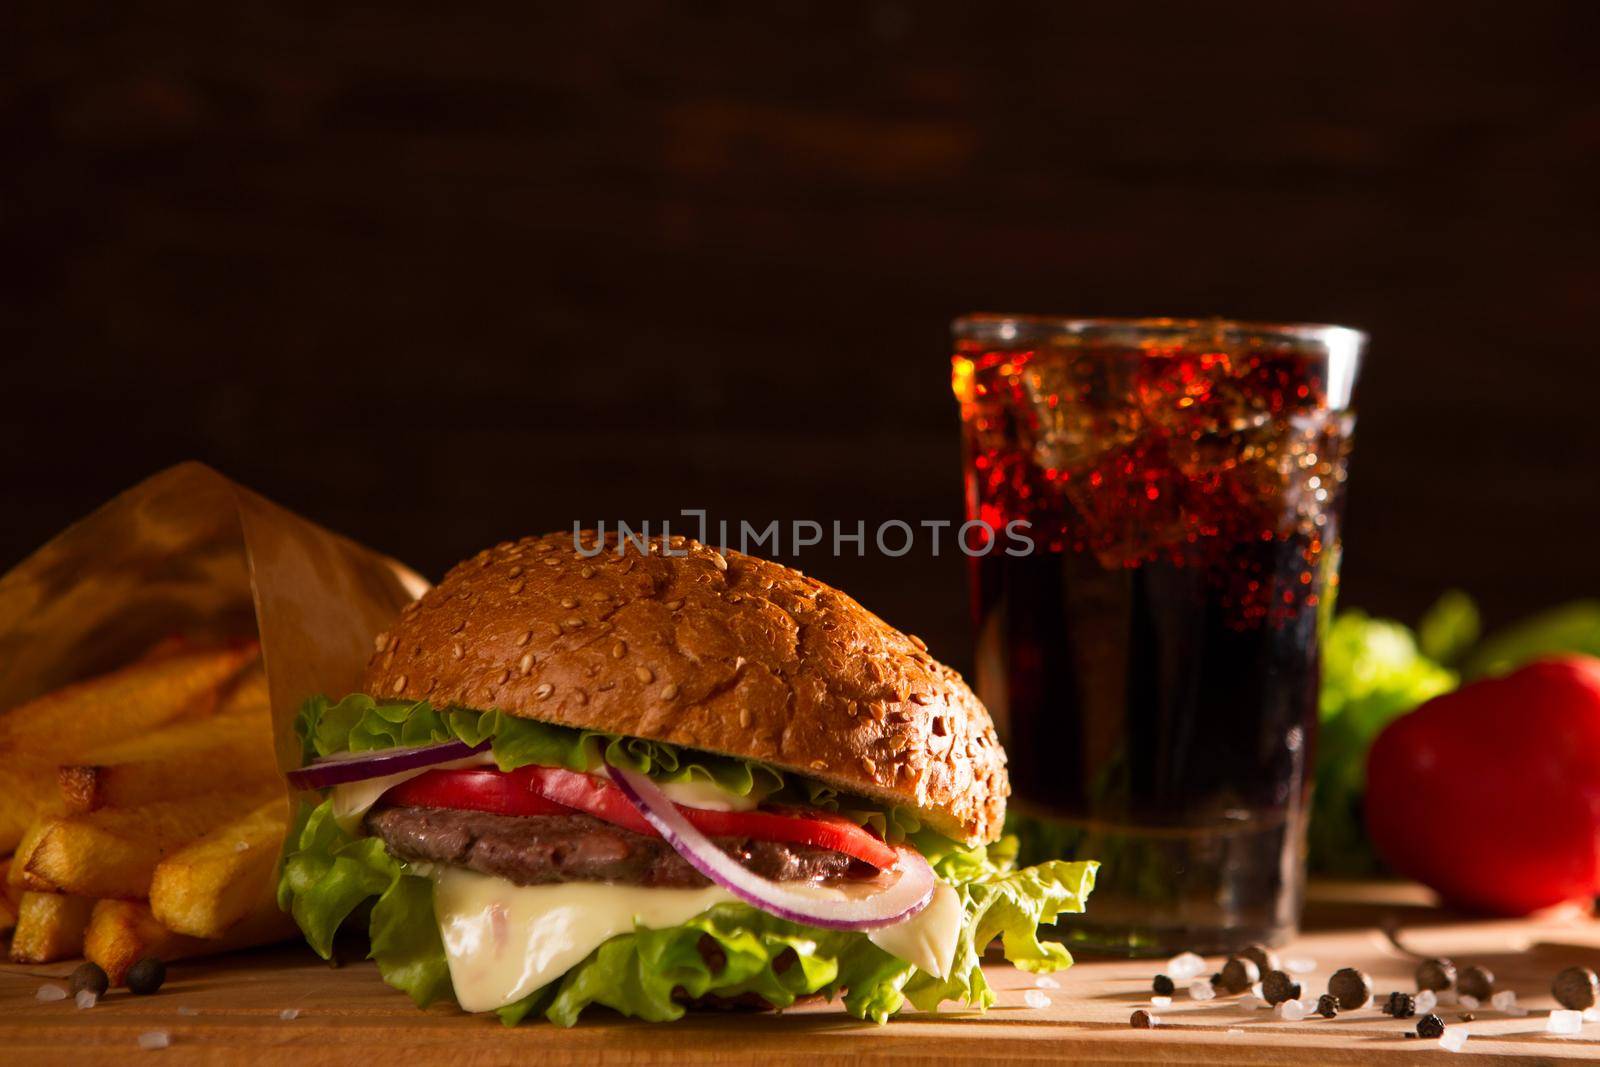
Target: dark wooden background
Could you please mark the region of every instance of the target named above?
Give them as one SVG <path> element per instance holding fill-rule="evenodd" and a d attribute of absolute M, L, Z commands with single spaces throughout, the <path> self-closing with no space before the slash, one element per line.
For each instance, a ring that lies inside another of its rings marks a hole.
<path fill-rule="evenodd" d="M 664 517 L 695 505 L 732 519 L 956 517 L 960 461 L 946 359 L 946 321 L 967 309 L 1221 315 L 1347 323 L 1372 332 L 1347 526 L 1346 601 L 1409 617 L 1451 584 L 1474 592 L 1496 619 L 1600 588 L 1596 313 L 1600 162 L 1600 6 L 1590 2 L 1446 3 L 666 3 L 415 5 L 88 3 L 11 4 L 0 18 L 0 499 L 0 568 L 16 561 L 71 519 L 166 463 L 197 456 L 309 515 L 437 573 L 486 543 L 583 519 Z M 958 558 L 834 559 L 812 553 L 799 560 L 966 665 L 964 591 Z"/>

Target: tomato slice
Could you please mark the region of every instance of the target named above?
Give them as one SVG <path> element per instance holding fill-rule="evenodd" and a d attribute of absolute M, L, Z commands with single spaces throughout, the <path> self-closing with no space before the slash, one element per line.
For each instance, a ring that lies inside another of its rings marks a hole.
<path fill-rule="evenodd" d="M 573 810 L 528 789 L 527 783 L 492 768 L 459 769 L 426 771 L 391 788 L 380 798 L 384 804 L 443 808 L 523 816 L 574 814 Z"/>
<path fill-rule="evenodd" d="M 458 809 L 524 816 L 585 813 L 637 833 L 659 837 L 655 829 L 611 781 L 596 776 L 557 768 L 529 766 L 508 772 L 485 768 L 429 771 L 392 788 L 383 796 L 384 803 Z M 882 869 L 894 866 L 897 859 L 894 849 L 865 829 L 833 813 L 799 809 L 778 811 L 724 812 L 678 806 L 700 832 L 715 837 L 739 837 L 832 849 Z"/>

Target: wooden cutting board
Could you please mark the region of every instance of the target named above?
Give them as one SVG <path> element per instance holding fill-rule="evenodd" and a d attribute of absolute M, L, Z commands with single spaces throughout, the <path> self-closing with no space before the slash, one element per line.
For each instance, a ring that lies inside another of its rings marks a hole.
<path fill-rule="evenodd" d="M 147 998 L 116 991 L 92 1009 L 35 1000 L 41 983 L 70 973 L 71 965 L 0 968 L 0 1053 L 7 1063 L 74 1065 L 149 1057 L 152 1063 L 385 1066 L 446 1062 L 453 1064 L 670 1064 L 759 1063 L 776 1065 L 963 1064 L 981 1060 L 1164 1064 L 1407 1063 L 1449 1055 L 1431 1041 L 1403 1037 L 1412 1026 L 1370 1008 L 1331 1020 L 1280 1021 L 1269 1010 L 1248 1011 L 1230 998 L 1196 1003 L 1180 993 L 1157 1030 L 1132 1030 L 1128 1015 L 1147 1003 L 1154 961 L 1083 961 L 1042 991 L 1050 1005 L 1030 1008 L 1023 998 L 1036 979 L 999 963 L 987 970 L 1001 1002 L 988 1013 L 907 1014 L 884 1028 L 862 1024 L 825 1005 L 774 1015 L 694 1015 L 671 1025 L 640 1024 L 597 1012 L 571 1031 L 537 1023 L 513 1029 L 442 1006 L 423 1012 L 385 986 L 367 962 L 332 970 L 303 949 L 284 947 L 213 960 L 174 964 L 164 990 Z M 1412 990 L 1413 962 L 1396 951 L 1378 929 L 1386 917 L 1399 918 L 1412 948 L 1488 966 L 1533 1012 L 1521 1018 L 1484 1008 L 1471 1023 L 1460 1023 L 1458 1007 L 1442 1011 L 1447 1023 L 1471 1034 L 1465 1051 L 1512 1063 L 1600 1057 L 1600 1022 L 1569 1039 L 1545 1035 L 1549 980 L 1560 968 L 1579 963 L 1600 968 L 1600 923 L 1571 911 L 1520 921 L 1471 922 L 1427 906 L 1425 893 L 1412 887 L 1346 885 L 1317 888 L 1307 912 L 1308 932 L 1282 955 L 1315 960 L 1315 972 L 1303 977 L 1307 994 L 1323 992 L 1331 970 L 1354 964 L 1371 972 L 1379 991 Z M 170 1035 L 170 1048 L 141 1053 L 138 1038 L 154 1030 Z"/>

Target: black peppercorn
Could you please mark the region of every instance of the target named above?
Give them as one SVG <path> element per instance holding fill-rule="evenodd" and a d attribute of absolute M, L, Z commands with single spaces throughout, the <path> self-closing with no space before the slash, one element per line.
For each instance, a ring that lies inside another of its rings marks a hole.
<path fill-rule="evenodd" d="M 1415 999 L 1411 994 L 1395 991 L 1390 994 L 1388 1000 L 1383 1009 L 1385 1013 L 1399 1019 L 1412 1018 L 1415 1014 Z"/>
<path fill-rule="evenodd" d="M 1416 1032 L 1421 1038 L 1438 1038 L 1444 1033 L 1445 1025 L 1441 1017 L 1431 1013 L 1422 1017 L 1417 1023 Z"/>
<path fill-rule="evenodd" d="M 1406 1031 L 1403 1036 L 1407 1039 L 1413 1039 L 1417 1037 L 1416 1031 Z"/>
<path fill-rule="evenodd" d="M 1426 960 L 1419 965 L 1416 971 L 1415 978 L 1419 990 L 1431 990 L 1437 992 L 1450 989 L 1456 984 L 1457 976 L 1455 965 L 1448 958 L 1436 958 Z"/>
<path fill-rule="evenodd" d="M 1480 966 L 1471 966 L 1460 971 L 1457 978 L 1457 990 L 1460 995 L 1473 997 L 1481 1001 L 1487 1001 L 1493 993 L 1494 975 L 1488 970 Z"/>
<path fill-rule="evenodd" d="M 108 977 L 105 971 L 95 963 L 86 961 L 75 969 L 70 976 L 70 990 L 74 995 L 87 989 L 97 997 L 105 995 L 109 985 Z"/>
<path fill-rule="evenodd" d="M 1332 994 L 1324 994 L 1319 997 L 1316 1010 L 1317 1014 L 1330 1019 L 1336 1017 L 1340 1009 L 1338 998 Z"/>
<path fill-rule="evenodd" d="M 1329 981 L 1328 992 L 1338 999 L 1340 1008 L 1347 1011 L 1356 1010 L 1366 1006 L 1370 1002 L 1372 994 L 1372 984 L 1370 978 L 1359 969 L 1346 967 L 1334 972 Z"/>
<path fill-rule="evenodd" d="M 165 964 L 159 959 L 154 957 L 146 957 L 133 965 L 126 974 L 125 983 L 132 993 L 142 995 L 153 994 L 160 988 L 164 981 L 166 974 Z"/>
<path fill-rule="evenodd" d="M 1254 943 L 1237 953 L 1238 957 L 1249 961 L 1255 964 L 1260 975 L 1264 975 L 1269 972 L 1280 968 L 1279 960 L 1275 952 L 1265 945 L 1260 943 Z"/>
<path fill-rule="evenodd" d="M 1220 974 L 1220 986 L 1229 993 L 1236 994 L 1243 993 L 1260 980 L 1261 976 L 1259 969 L 1253 961 L 1239 957 L 1233 957 L 1228 960 Z"/>
<path fill-rule="evenodd" d="M 1154 978 L 1152 984 L 1152 990 L 1155 995 L 1166 996 L 1172 996 L 1175 992 L 1175 984 L 1171 978 L 1164 974 L 1157 974 Z"/>
<path fill-rule="evenodd" d="M 1286 973 L 1280 970 L 1269 971 L 1262 981 L 1264 999 L 1273 1006 L 1301 997 L 1301 986 Z"/>
<path fill-rule="evenodd" d="M 1557 974 L 1552 984 L 1552 995 L 1564 1008 L 1581 1011 L 1593 1007 L 1600 998 L 1600 979 L 1593 970 L 1586 967 L 1575 966 L 1564 969 Z"/>
<path fill-rule="evenodd" d="M 1155 1024 L 1154 1017 L 1147 1011 L 1143 1009 L 1134 1010 L 1130 1018 L 1130 1027 L 1138 1029 L 1151 1029 Z"/>

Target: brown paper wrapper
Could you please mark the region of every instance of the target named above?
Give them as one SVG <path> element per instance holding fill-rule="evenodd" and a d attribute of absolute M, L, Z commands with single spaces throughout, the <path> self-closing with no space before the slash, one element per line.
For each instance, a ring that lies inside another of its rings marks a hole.
<path fill-rule="evenodd" d="M 320 692 L 336 699 L 357 688 L 375 635 L 385 629 L 402 607 L 426 591 L 428 583 L 404 565 L 311 523 L 201 464 L 190 462 L 167 469 L 120 495 L 71 526 L 0 579 L 0 712 L 66 684 L 120 667 L 171 634 L 217 637 L 259 636 L 268 680 L 279 764 L 285 771 L 301 763 L 291 724 L 303 699 Z"/>

